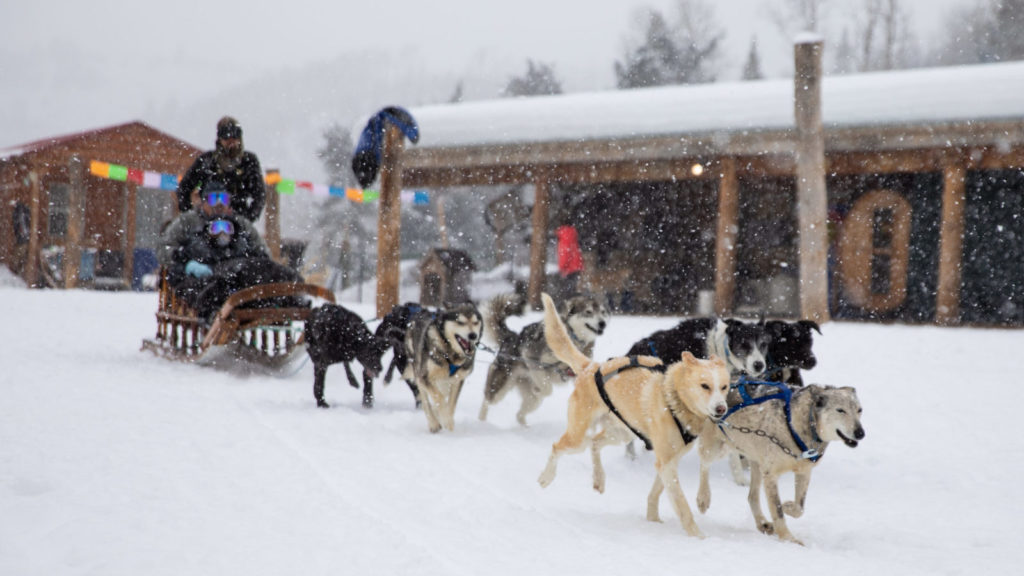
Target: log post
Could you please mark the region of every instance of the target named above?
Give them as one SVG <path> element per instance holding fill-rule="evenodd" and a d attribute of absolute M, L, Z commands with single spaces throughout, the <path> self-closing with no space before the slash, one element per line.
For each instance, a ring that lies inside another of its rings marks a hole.
<path fill-rule="evenodd" d="M 734 298 L 735 286 L 736 252 L 735 248 L 738 232 L 738 216 L 739 190 L 735 158 L 727 157 L 720 160 L 720 169 L 718 193 L 718 215 L 716 241 L 716 258 L 714 304 L 714 312 L 722 317 L 731 314 Z"/>
<path fill-rule="evenodd" d="M 124 267 L 122 274 L 126 285 L 130 290 L 133 284 L 134 252 L 136 237 L 136 214 L 138 185 L 134 183 L 124 182 L 125 211 L 123 219 L 124 223 L 122 233 L 122 247 L 124 255 Z"/>
<path fill-rule="evenodd" d="M 540 174 L 535 179 L 535 195 L 532 213 L 532 227 L 530 251 L 530 272 L 528 288 L 528 299 L 532 308 L 536 310 L 542 309 L 541 295 L 545 285 L 545 273 L 547 261 L 547 235 L 549 215 L 549 183 L 546 174 Z"/>
<path fill-rule="evenodd" d="M 943 169 L 943 181 L 942 214 L 940 232 L 940 247 L 935 319 L 936 323 L 947 325 L 958 324 L 960 317 L 961 265 L 963 256 L 964 212 L 966 199 L 965 190 L 965 167 L 954 159 L 946 163 Z"/>
<path fill-rule="evenodd" d="M 86 215 L 85 163 L 77 156 L 72 156 L 69 162 L 69 193 L 67 211 L 67 224 L 64 247 L 63 264 L 64 289 L 76 288 L 78 284 L 82 250 L 82 241 L 84 234 Z"/>
<path fill-rule="evenodd" d="M 404 146 L 404 136 L 399 128 L 389 123 L 385 123 L 385 134 L 380 171 L 380 183 L 381 187 L 379 201 L 376 309 L 377 317 L 384 317 L 399 301 L 400 260 L 400 238 L 401 208 L 400 204 L 402 163 Z"/>
<path fill-rule="evenodd" d="M 34 170 L 29 172 L 30 190 L 30 234 L 27 248 L 28 252 L 23 271 L 23 277 L 28 287 L 40 287 L 39 281 L 40 247 L 40 225 L 41 189 L 38 175 Z"/>
<path fill-rule="evenodd" d="M 794 52 L 795 68 L 795 84 L 796 166 L 797 202 L 799 233 L 799 290 L 801 317 L 821 323 L 829 320 L 827 260 L 829 244 L 827 234 L 827 194 L 825 182 L 825 164 L 821 98 L 823 41 L 816 35 L 806 34 L 796 40 Z"/>
<path fill-rule="evenodd" d="M 273 260 L 282 263 L 281 250 L 280 209 L 280 197 L 275 186 L 268 186 L 264 182 L 266 202 L 264 206 L 265 220 L 265 240 Z M 268 174 L 277 170 L 267 170 Z"/>

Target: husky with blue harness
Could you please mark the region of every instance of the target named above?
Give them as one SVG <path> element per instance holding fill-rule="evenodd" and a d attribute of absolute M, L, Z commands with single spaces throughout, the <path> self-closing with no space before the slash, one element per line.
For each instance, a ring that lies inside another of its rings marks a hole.
<path fill-rule="evenodd" d="M 707 424 L 700 435 L 700 485 L 697 498 L 698 509 L 703 513 L 709 508 L 711 496 L 708 480 L 710 463 L 734 450 L 745 456 L 750 463 L 751 473 L 748 501 L 758 529 L 765 534 L 776 534 L 780 539 L 803 544 L 788 530 L 784 516 L 800 517 L 803 513 L 811 472 L 823 457 L 829 442 L 840 441 L 853 449 L 866 436 L 860 421 L 862 409 L 854 388 L 810 385 L 791 390 L 786 384 L 740 379 L 729 395 L 730 410 L 717 422 Z M 795 474 L 795 499 L 782 504 L 778 488 L 778 478 L 787 471 Z M 772 521 L 766 519 L 761 509 L 760 494 L 763 485 Z"/>
<path fill-rule="evenodd" d="M 439 432 L 442 427 L 450 431 L 454 429 L 454 412 L 464 382 L 474 369 L 475 356 L 483 330 L 483 319 L 474 303 L 466 302 L 434 311 L 423 309 L 412 316 L 405 337 L 405 351 L 408 357 L 408 363 L 403 372 L 403 378 L 415 386 L 419 393 L 422 408 L 427 418 L 429 430 L 433 433 Z"/>
<path fill-rule="evenodd" d="M 590 445 L 594 466 L 594 488 L 600 492 L 604 487 L 604 475 L 599 453 L 603 446 L 638 438 L 654 453 L 657 472 L 648 499 L 647 520 L 660 522 L 659 503 L 662 492 L 667 489 L 672 506 L 689 536 L 702 537 L 678 480 L 678 460 L 695 445 L 697 436 L 706 423 L 724 415 L 727 409 L 726 398 L 729 387 L 729 372 L 722 358 L 698 359 L 688 352 L 681 353 L 680 361 L 667 366 L 657 358 L 644 356 L 614 358 L 604 362 L 594 362 L 576 347 L 550 297 L 543 294 L 545 338 L 557 358 L 570 366 L 576 375 L 574 389 L 569 398 L 567 430 L 553 446 L 548 463 L 537 481 L 545 488 L 555 479 L 558 460 L 562 454 L 580 452 Z M 592 426 L 597 433 L 590 437 Z"/>

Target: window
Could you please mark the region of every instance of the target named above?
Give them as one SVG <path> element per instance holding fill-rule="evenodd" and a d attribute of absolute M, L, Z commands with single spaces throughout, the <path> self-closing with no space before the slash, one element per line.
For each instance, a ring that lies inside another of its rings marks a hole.
<path fill-rule="evenodd" d="M 64 183 L 51 185 L 48 191 L 49 198 L 48 213 L 48 235 L 51 237 L 63 238 L 67 235 L 69 203 L 70 194 L 69 185 Z"/>

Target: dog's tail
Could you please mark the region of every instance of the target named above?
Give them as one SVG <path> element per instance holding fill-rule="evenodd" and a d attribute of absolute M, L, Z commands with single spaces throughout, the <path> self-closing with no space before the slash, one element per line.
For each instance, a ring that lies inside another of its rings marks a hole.
<path fill-rule="evenodd" d="M 544 308 L 544 332 L 546 341 L 558 360 L 568 365 L 574 373 L 580 374 L 592 360 L 576 347 L 559 315 L 556 305 L 548 294 L 542 292 L 542 297 Z"/>
<path fill-rule="evenodd" d="M 517 334 L 507 326 L 505 322 L 508 317 L 522 315 L 527 302 L 525 296 L 518 293 L 511 294 L 501 294 L 491 299 L 488 304 L 485 316 L 485 331 L 499 348 L 502 343 L 515 337 Z"/>

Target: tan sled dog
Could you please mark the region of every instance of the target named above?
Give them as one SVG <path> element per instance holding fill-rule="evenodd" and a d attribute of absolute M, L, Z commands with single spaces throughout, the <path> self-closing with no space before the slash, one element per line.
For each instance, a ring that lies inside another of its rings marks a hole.
<path fill-rule="evenodd" d="M 743 403 L 718 423 L 706 423 L 700 438 L 700 484 L 697 500 L 699 510 L 703 513 L 709 508 L 711 499 L 708 475 L 710 463 L 734 449 L 747 457 L 750 463 L 751 473 L 748 501 L 758 529 L 765 534 L 776 534 L 780 539 L 802 544 L 788 529 L 784 515 L 799 518 L 803 513 L 812 470 L 824 455 L 829 442 L 840 441 L 854 449 L 866 435 L 860 421 L 861 407 L 854 388 L 810 385 L 796 389 L 789 400 L 791 415 L 787 422 L 785 397 L 763 391 L 757 392 L 753 401 Z M 795 501 L 781 502 L 778 485 L 779 476 L 788 472 L 794 473 Z M 763 485 L 772 521 L 766 519 L 761 509 L 760 491 Z M 766 395 L 773 399 L 760 403 L 755 402 Z M 739 401 L 738 397 L 732 396 L 730 402 Z"/>
<path fill-rule="evenodd" d="M 579 452 L 585 448 L 591 424 L 598 424 L 598 433 L 590 439 L 594 468 L 594 488 L 603 491 L 604 479 L 599 453 L 603 446 L 614 443 L 625 443 L 636 435 L 655 453 L 657 474 L 648 497 L 647 520 L 660 521 L 658 508 L 661 494 L 667 487 L 674 510 L 687 533 L 692 536 L 702 537 L 678 481 L 678 459 L 691 448 L 705 421 L 725 415 L 729 379 L 728 368 L 722 359 L 699 360 L 686 351 L 682 355 L 682 361 L 666 367 L 656 358 L 647 356 L 615 358 L 602 363 L 593 362 L 575 347 L 550 297 L 543 293 L 545 337 L 556 357 L 570 366 L 576 375 L 575 387 L 569 398 L 567 430 L 554 445 L 547 465 L 538 480 L 542 487 L 548 486 L 556 476 L 557 461 L 562 454 Z"/>

